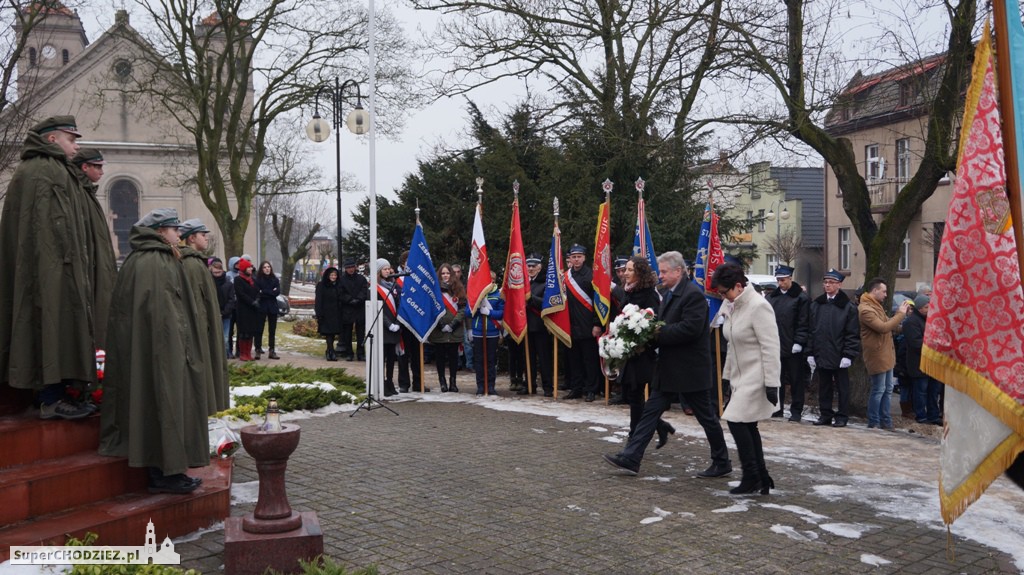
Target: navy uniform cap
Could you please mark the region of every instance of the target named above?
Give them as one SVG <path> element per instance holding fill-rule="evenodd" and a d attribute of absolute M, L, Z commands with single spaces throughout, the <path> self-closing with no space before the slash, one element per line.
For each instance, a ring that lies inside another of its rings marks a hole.
<path fill-rule="evenodd" d="M 586 254 L 586 250 L 582 245 L 578 244 L 573 244 L 570 248 L 568 253 L 571 255 L 574 254 Z"/>
<path fill-rule="evenodd" d="M 542 263 L 542 259 L 540 255 L 535 253 L 531 253 L 526 259 L 526 265 L 539 265 Z"/>
<path fill-rule="evenodd" d="M 628 257 L 624 256 L 617 256 L 614 262 L 614 269 L 620 269 L 625 268 L 628 261 Z"/>
<path fill-rule="evenodd" d="M 785 277 L 792 277 L 794 270 L 792 267 L 784 265 L 780 265 L 776 268 L 774 276 L 778 278 Z"/>
<path fill-rule="evenodd" d="M 824 274 L 823 279 L 829 279 L 834 280 L 838 282 L 842 282 L 845 278 L 844 274 L 833 268 L 831 268 Z"/>
<path fill-rule="evenodd" d="M 174 208 L 159 208 L 150 212 L 134 224 L 140 227 L 147 227 L 155 229 L 162 227 L 173 227 L 177 228 L 181 226 L 177 212 Z"/>
<path fill-rule="evenodd" d="M 61 115 L 59 116 L 51 116 L 39 122 L 30 128 L 31 131 L 41 135 L 56 130 L 67 132 L 77 137 L 82 137 L 82 135 L 77 129 L 77 123 L 74 116 L 70 115 Z"/>

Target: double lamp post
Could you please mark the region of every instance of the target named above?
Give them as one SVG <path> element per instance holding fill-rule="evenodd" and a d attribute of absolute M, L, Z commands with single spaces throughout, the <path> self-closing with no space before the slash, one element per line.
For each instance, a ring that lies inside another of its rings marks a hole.
<path fill-rule="evenodd" d="M 316 95 L 314 116 L 306 127 L 307 136 L 313 141 L 319 143 L 327 140 L 330 136 L 332 125 L 336 132 L 336 194 L 337 228 L 336 238 L 338 267 L 343 266 L 342 253 L 342 241 L 343 237 L 342 222 L 343 217 L 341 193 L 341 179 L 340 128 L 342 120 L 343 94 L 346 88 L 355 86 L 357 101 L 356 106 L 349 114 L 344 123 L 352 133 L 359 135 L 366 134 L 369 129 L 369 112 L 362 107 L 359 83 L 351 79 L 341 82 L 336 77 L 332 86 L 327 84 L 320 87 Z M 319 104 L 321 97 L 331 103 L 332 120 L 330 124 L 321 117 L 319 111 Z"/>

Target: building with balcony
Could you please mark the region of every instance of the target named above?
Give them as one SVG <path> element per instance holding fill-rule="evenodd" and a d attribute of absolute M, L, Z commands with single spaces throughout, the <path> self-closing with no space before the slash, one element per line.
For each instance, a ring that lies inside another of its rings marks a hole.
<path fill-rule="evenodd" d="M 929 105 L 941 79 L 945 57 L 939 54 L 894 69 L 870 75 L 856 74 L 846 86 L 835 106 L 826 116 L 824 126 L 831 136 L 848 140 L 867 184 L 871 201 L 871 211 L 878 222 L 889 211 L 898 193 L 918 168 L 925 145 Z M 924 205 L 912 223 L 900 249 L 896 284 L 891 290 L 915 290 L 922 285 L 932 283 L 934 268 L 948 206 L 952 193 L 952 178 L 945 178 Z M 865 254 L 842 204 L 842 194 L 832 169 L 825 164 L 826 267 L 834 267 L 853 278 L 846 287 L 853 288 L 864 284 Z"/>

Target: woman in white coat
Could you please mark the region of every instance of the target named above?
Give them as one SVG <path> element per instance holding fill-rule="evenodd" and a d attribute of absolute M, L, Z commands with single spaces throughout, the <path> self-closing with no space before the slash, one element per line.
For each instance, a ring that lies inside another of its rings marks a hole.
<path fill-rule="evenodd" d="M 732 395 L 723 415 L 735 440 L 742 467 L 742 478 L 740 484 L 729 492 L 733 494 L 767 493 L 775 485 L 765 466 L 761 437 L 757 425 L 758 421 L 769 418 L 779 408 L 778 392 L 781 368 L 779 338 L 773 307 L 753 289 L 747 287 L 747 279 L 741 266 L 734 264 L 724 264 L 715 269 L 711 286 L 733 305 L 725 322 L 723 331 L 729 345 L 723 375 L 731 383 Z"/>

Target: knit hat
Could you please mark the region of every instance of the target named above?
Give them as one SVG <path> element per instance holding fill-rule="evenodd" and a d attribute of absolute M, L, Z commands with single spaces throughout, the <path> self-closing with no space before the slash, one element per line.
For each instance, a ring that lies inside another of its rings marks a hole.
<path fill-rule="evenodd" d="M 927 295 L 919 294 L 913 299 L 913 303 L 916 308 L 920 309 L 926 306 L 930 303 L 930 299 Z"/>
<path fill-rule="evenodd" d="M 253 267 L 253 264 L 249 260 L 243 259 L 239 259 L 237 266 L 240 273 L 245 271 L 245 270 Z"/>
<path fill-rule="evenodd" d="M 378 258 L 376 261 L 375 271 L 379 274 L 382 269 L 386 267 L 390 267 L 390 264 L 388 260 L 384 258 Z"/>

